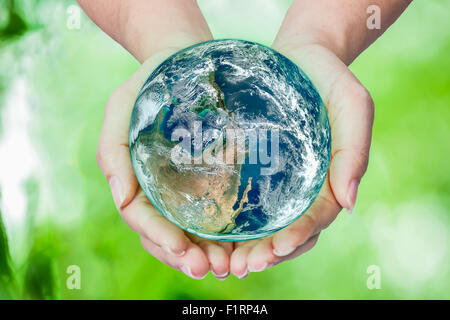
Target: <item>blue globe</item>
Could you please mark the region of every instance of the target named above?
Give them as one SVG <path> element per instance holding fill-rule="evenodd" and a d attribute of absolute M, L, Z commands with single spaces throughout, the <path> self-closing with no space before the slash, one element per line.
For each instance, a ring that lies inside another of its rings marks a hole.
<path fill-rule="evenodd" d="M 189 232 L 208 239 L 231 241 L 247 240 L 266 236 L 290 224 L 305 212 L 317 196 L 325 179 L 329 163 L 331 144 L 330 129 L 326 111 L 318 92 L 303 71 L 289 59 L 272 49 L 253 42 L 238 40 L 217 40 L 194 45 L 172 55 L 154 70 L 139 92 L 131 117 L 129 142 L 132 164 L 141 187 L 151 202 L 167 219 Z"/>

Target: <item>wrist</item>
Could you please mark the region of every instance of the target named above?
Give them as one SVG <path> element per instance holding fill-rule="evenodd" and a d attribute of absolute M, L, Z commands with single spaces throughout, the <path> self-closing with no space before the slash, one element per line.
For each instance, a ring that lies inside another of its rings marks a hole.
<path fill-rule="evenodd" d="M 145 0 L 141 6 L 131 5 L 124 1 L 122 8 L 120 34 L 120 39 L 119 43 L 135 57 L 141 63 L 157 52 L 164 50 L 169 50 L 176 51 L 197 43 L 207 41 L 213 39 L 212 35 L 196 2 L 197 1 L 176 1 L 172 6 L 166 6 L 165 2 L 153 2 Z"/>
<path fill-rule="evenodd" d="M 333 53 L 348 66 L 353 61 L 355 54 L 351 52 L 346 44 L 348 41 L 344 34 L 337 32 L 325 32 L 319 29 L 312 28 L 310 29 L 306 29 L 305 34 L 282 34 L 276 38 L 272 46 L 275 49 L 281 52 L 296 52 L 306 47 L 317 46 L 325 48 Z"/>
<path fill-rule="evenodd" d="M 289 51 L 296 48 L 308 45 L 319 45 L 326 48 L 331 51 L 343 61 L 348 66 L 358 54 L 366 48 L 367 30 L 365 20 L 365 12 L 360 5 L 353 5 L 349 11 L 349 6 L 344 5 L 341 1 L 305 0 L 296 0 L 287 13 L 279 32 L 274 42 L 273 46 L 277 48 L 282 48 Z"/>
<path fill-rule="evenodd" d="M 323 46 L 330 50 L 344 62 L 347 66 L 364 50 L 373 42 L 396 20 L 412 0 L 342 0 L 338 1 L 320 0 L 296 0 L 289 9 L 274 43 L 274 47 L 289 48 L 313 44 Z M 368 9 L 371 5 L 375 5 L 378 9 L 380 24 L 379 28 L 371 29 L 367 25 L 369 16 Z"/>

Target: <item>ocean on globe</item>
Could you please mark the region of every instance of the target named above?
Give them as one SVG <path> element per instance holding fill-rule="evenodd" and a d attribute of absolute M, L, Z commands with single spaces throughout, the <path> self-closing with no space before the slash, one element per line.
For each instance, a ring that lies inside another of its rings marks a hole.
<path fill-rule="evenodd" d="M 172 55 L 155 69 L 140 90 L 131 116 L 129 143 L 132 164 L 141 187 L 153 205 L 169 220 L 188 232 L 209 239 L 229 241 L 249 240 L 269 235 L 291 223 L 305 212 L 317 196 L 325 179 L 329 163 L 331 144 L 330 128 L 325 108 L 317 90 L 301 69 L 285 56 L 263 45 L 243 40 L 215 40 L 194 45 Z"/>

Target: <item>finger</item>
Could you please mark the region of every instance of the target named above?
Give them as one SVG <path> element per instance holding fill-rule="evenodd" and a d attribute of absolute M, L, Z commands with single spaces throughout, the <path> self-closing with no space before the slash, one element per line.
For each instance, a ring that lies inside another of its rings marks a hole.
<path fill-rule="evenodd" d="M 223 248 L 228 256 L 232 256 L 231 255 L 234 249 L 234 242 L 228 241 L 209 241 Z M 207 239 L 198 236 L 189 232 L 185 231 L 185 233 L 189 239 L 191 239 L 192 242 L 197 243 L 202 242 L 200 241 L 204 241 Z"/>
<path fill-rule="evenodd" d="M 133 105 L 133 99 L 121 88 L 117 88 L 110 97 L 106 106 L 104 119 L 97 151 L 97 161 L 100 168 L 110 185 L 116 207 L 119 209 L 128 204 L 133 198 L 138 187 L 138 183 L 133 170 L 129 154 L 128 137 L 128 132 L 130 117 Z"/>
<path fill-rule="evenodd" d="M 225 241 L 218 241 L 217 244 L 223 248 L 228 255 L 228 256 L 232 256 L 231 255 L 234 249 L 234 244 L 233 242 Z"/>
<path fill-rule="evenodd" d="M 274 255 L 273 250 L 271 237 L 263 239 L 251 249 L 251 251 L 248 256 L 247 260 L 248 268 L 249 272 L 259 272 L 264 270 L 269 267 L 276 262 L 279 258 L 278 256 Z"/>
<path fill-rule="evenodd" d="M 290 254 L 284 257 L 280 258 L 274 263 L 271 265 L 273 266 L 286 261 L 292 260 L 312 249 L 316 244 L 319 238 L 320 232 L 309 239 L 302 245 L 297 248 Z"/>
<path fill-rule="evenodd" d="M 294 222 L 285 228 L 279 231 L 272 236 L 272 245 L 274 255 L 281 257 L 289 255 L 298 247 L 306 242 L 311 237 L 327 227 L 334 220 L 341 209 L 340 205 L 336 201 L 332 193 L 328 180 L 326 180 L 318 196 L 307 211 Z"/>
<path fill-rule="evenodd" d="M 233 252 L 230 259 L 230 270 L 234 275 L 240 279 L 247 277 L 249 273 L 248 269 L 247 260 L 248 255 L 253 247 L 257 242 L 259 240 L 254 240 L 250 241 L 244 242 L 239 243 Z"/>
<path fill-rule="evenodd" d="M 202 250 L 196 245 L 191 242 L 187 249 L 186 254 L 181 257 L 176 257 L 167 253 L 160 247 L 150 240 L 144 237 L 141 237 L 141 242 L 145 250 L 162 262 L 184 273 L 188 276 L 194 279 L 203 279 L 209 271 L 209 266 L 208 261 Z"/>
<path fill-rule="evenodd" d="M 191 242 L 186 236 L 182 230 L 159 213 L 154 206 L 150 203 L 140 188 L 140 190 L 133 201 L 126 207 L 119 211 L 122 217 L 129 226 L 132 229 L 162 248 L 164 250 L 174 256 L 180 256 L 184 255 Z"/>
<path fill-rule="evenodd" d="M 169 262 L 169 253 L 168 253 L 159 246 L 148 239 L 146 237 L 140 236 L 141 243 L 145 250 L 149 253 L 154 257 L 165 264 L 180 271 L 176 264 L 170 263 Z"/>
<path fill-rule="evenodd" d="M 329 113 L 331 124 L 332 140 L 332 144 L 330 168 L 330 181 L 333 192 L 340 205 L 346 208 L 350 214 L 355 205 L 357 194 L 359 184 L 367 168 L 372 133 L 372 129 L 374 114 L 374 107 L 373 102 L 368 92 L 359 82 L 349 70 L 348 72 L 341 76 L 333 88 L 328 100 L 329 106 Z"/>
<path fill-rule="evenodd" d="M 249 272 L 260 272 L 266 269 L 285 261 L 291 260 L 297 257 L 313 248 L 317 242 L 320 232 L 311 237 L 303 244 L 297 247 L 293 252 L 286 256 L 281 258 L 273 254 L 272 243 L 270 238 L 264 239 L 252 248 L 248 256 L 248 268 Z"/>
<path fill-rule="evenodd" d="M 224 280 L 229 274 L 229 263 L 230 261 L 229 256 L 223 247 L 212 241 L 204 239 L 197 244 L 204 252 L 209 262 L 210 266 L 210 271 L 216 278 L 220 280 Z"/>

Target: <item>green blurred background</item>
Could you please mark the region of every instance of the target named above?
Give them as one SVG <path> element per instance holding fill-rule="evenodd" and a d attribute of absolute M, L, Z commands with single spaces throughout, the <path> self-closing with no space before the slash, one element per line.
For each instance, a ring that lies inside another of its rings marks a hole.
<path fill-rule="evenodd" d="M 95 156 L 105 103 L 111 91 L 137 69 L 138 64 L 127 52 L 104 34 L 82 13 L 79 28 L 71 21 L 78 6 L 72 1 L 0 0 L 0 298 L 51 299 L 236 299 L 389 299 L 393 298 L 450 299 L 449 249 L 450 203 L 450 174 L 448 157 L 450 153 L 450 1 L 415 1 L 391 29 L 354 62 L 351 69 L 369 90 L 374 98 L 376 110 L 369 169 L 361 185 L 357 206 L 352 216 L 342 212 L 337 219 L 322 235 L 316 247 L 301 257 L 241 280 L 232 276 L 220 283 L 211 274 L 201 281 L 193 280 L 159 262 L 141 248 L 137 234 L 128 228 L 115 209 L 107 183 L 97 167 Z M 215 38 L 242 38 L 270 45 L 292 0 L 198 0 Z M 78 265 L 81 271 L 81 290 L 69 290 L 66 285 L 69 265 Z M 379 266 L 382 288 L 370 290 L 367 285 L 368 266 Z"/>

